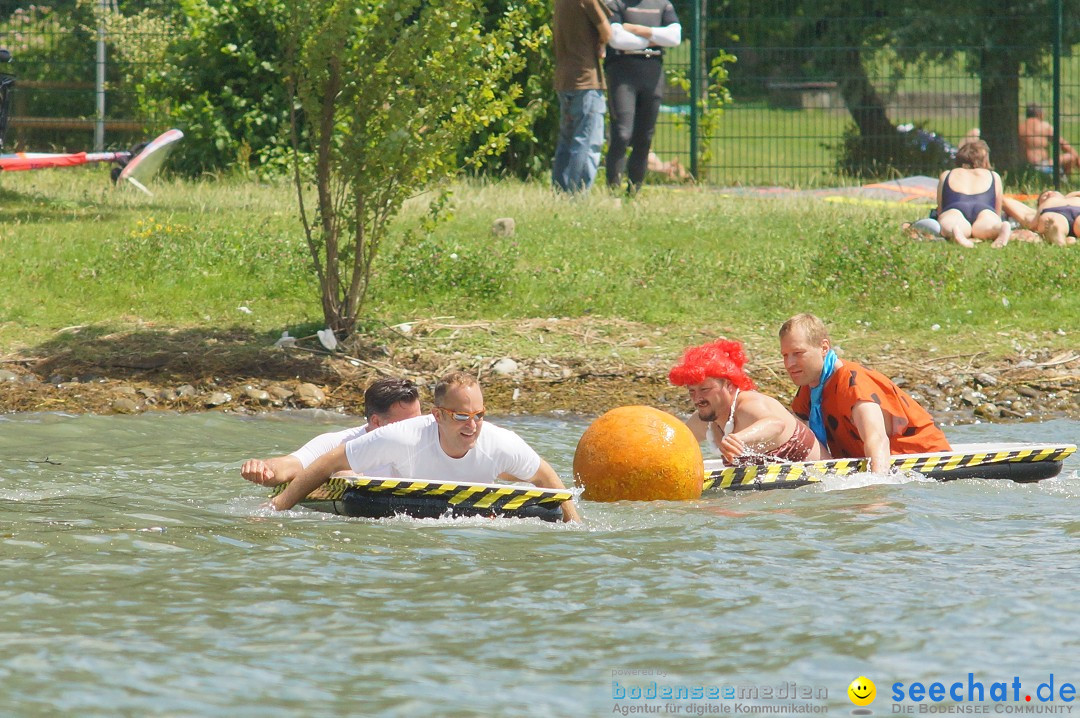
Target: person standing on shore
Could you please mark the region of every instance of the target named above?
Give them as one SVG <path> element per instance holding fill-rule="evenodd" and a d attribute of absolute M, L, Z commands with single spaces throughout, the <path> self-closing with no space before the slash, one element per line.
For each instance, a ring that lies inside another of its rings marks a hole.
<path fill-rule="evenodd" d="M 560 130 L 552 167 L 553 184 L 560 190 L 572 194 L 590 189 L 597 174 L 604 137 L 605 81 L 600 64 L 611 36 L 608 8 L 599 0 L 555 0 L 552 23 L 555 66 L 554 86 L 560 106 Z"/>
<path fill-rule="evenodd" d="M 799 389 L 790 406 L 795 415 L 808 421 L 810 428 L 835 458 L 870 457 L 870 471 L 881 474 L 889 472 L 891 455 L 950 451 L 951 447 L 929 413 L 897 385 L 882 374 L 851 361 L 841 361 L 833 350 L 826 328 L 819 318 L 811 314 L 799 314 L 788 319 L 779 330 L 780 346 L 785 368 Z"/>
<path fill-rule="evenodd" d="M 652 140 L 664 90 L 663 49 L 681 44 L 681 25 L 670 0 L 608 0 L 611 16 L 612 35 L 605 63 L 609 88 L 609 101 L 611 112 L 611 127 L 606 165 L 607 182 L 610 188 L 619 189 L 625 169 L 629 182 L 628 190 L 637 191 L 645 178 Z M 632 152 L 628 163 L 626 154 L 628 146 Z"/>

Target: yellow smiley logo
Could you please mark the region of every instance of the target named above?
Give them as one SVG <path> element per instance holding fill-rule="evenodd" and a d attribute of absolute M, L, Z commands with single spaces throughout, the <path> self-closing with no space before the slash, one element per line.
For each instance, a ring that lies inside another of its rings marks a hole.
<path fill-rule="evenodd" d="M 873 702 L 876 696 L 876 687 L 874 683 L 864 676 L 860 676 L 851 683 L 848 688 L 848 695 L 853 704 L 860 706 L 866 706 Z"/>

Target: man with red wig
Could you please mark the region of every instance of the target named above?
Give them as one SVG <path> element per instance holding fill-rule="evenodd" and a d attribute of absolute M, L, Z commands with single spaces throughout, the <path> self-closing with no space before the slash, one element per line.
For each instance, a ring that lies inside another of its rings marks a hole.
<path fill-rule="evenodd" d="M 671 384 L 686 387 L 690 398 L 697 411 L 685 421 L 700 442 L 707 439 L 710 446 L 718 448 L 728 465 L 764 464 L 777 461 L 788 462 L 814 461 L 829 458 L 829 454 L 811 431 L 778 401 L 755 390 L 755 385 L 742 369 L 747 360 L 740 342 L 721 339 L 704 345 L 687 348 L 679 364 L 668 373 Z"/>

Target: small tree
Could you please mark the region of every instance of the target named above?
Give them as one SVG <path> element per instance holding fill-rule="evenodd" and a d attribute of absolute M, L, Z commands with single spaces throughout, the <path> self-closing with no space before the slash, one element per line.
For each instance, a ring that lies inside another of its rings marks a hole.
<path fill-rule="evenodd" d="M 521 50 L 540 41 L 537 32 L 529 30 L 527 12 L 513 7 L 485 31 L 480 1 L 471 0 L 315 0 L 293 4 L 287 36 L 298 40 L 290 56 L 290 85 L 295 99 L 291 120 L 300 215 L 312 260 L 319 279 L 325 321 L 336 333 L 352 334 L 370 282 L 371 271 L 390 222 L 406 199 L 459 171 L 457 151 L 479 131 L 511 115 L 520 89 L 509 80 L 521 66 Z M 505 144 L 506 133 L 490 139 L 475 151 L 473 158 L 499 151 Z M 314 153 L 310 158 L 300 153 L 300 140 L 305 137 Z M 308 189 L 314 183 L 315 211 L 308 211 Z"/>

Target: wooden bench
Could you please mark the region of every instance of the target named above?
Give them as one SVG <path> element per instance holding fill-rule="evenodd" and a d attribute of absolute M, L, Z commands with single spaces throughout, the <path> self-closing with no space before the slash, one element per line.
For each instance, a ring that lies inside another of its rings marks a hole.
<path fill-rule="evenodd" d="M 770 104 L 787 109 L 830 109 L 845 108 L 839 93 L 837 82 L 829 81 L 808 81 L 806 82 L 770 82 L 765 85 L 769 91 Z"/>

